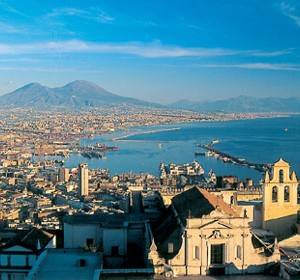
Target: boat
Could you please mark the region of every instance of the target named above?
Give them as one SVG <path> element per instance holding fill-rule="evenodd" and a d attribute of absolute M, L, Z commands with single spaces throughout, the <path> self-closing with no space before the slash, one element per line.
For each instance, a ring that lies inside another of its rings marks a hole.
<path fill-rule="evenodd" d="M 211 144 L 218 144 L 220 141 L 217 139 L 215 139 L 211 141 Z"/>

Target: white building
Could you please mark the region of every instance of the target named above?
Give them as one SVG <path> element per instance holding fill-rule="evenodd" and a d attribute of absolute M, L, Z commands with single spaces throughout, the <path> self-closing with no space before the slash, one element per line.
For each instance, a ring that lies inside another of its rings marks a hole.
<path fill-rule="evenodd" d="M 254 232 L 249 224 L 251 220 L 242 210 L 228 204 L 218 197 L 206 190 L 195 187 L 179 194 L 172 199 L 172 203 L 168 208 L 158 227 L 154 228 L 155 245 L 151 247 L 152 251 L 151 254 L 156 273 L 170 273 L 174 275 L 196 275 L 219 274 L 230 274 L 261 273 L 270 265 L 278 262 L 280 257 L 278 249 L 276 245 L 276 237 L 271 233 L 267 234 L 264 230 Z M 268 250 L 265 246 L 264 242 L 269 244 Z M 154 254 L 155 247 L 157 248 L 157 255 Z"/>
<path fill-rule="evenodd" d="M 103 269 L 122 268 L 143 268 L 148 267 L 149 263 L 148 256 L 148 251 L 151 241 L 151 231 L 148 223 L 136 216 L 117 214 L 104 214 L 100 215 L 79 215 L 67 216 L 64 221 L 64 249 L 80 249 L 85 248 L 103 254 Z"/>
<path fill-rule="evenodd" d="M 21 233 L 15 238 L 0 248 L 0 270 L 1 280 L 10 280 L 17 279 L 19 280 L 26 279 L 26 276 L 34 265 L 39 255 L 47 248 L 56 248 L 56 236 L 45 231 L 36 228 L 32 228 L 31 230 L 25 233 Z"/>
<path fill-rule="evenodd" d="M 102 265 L 102 255 L 98 253 L 86 250 L 80 249 L 48 249 L 41 254 L 37 262 L 35 263 L 27 277 L 27 280 L 51 280 L 55 279 L 72 280 L 76 279 L 79 280 L 88 280 L 99 279 L 99 271 Z"/>

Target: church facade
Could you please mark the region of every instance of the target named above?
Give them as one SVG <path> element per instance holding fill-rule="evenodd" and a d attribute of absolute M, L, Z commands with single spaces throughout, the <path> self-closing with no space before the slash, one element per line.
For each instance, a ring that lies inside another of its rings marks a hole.
<path fill-rule="evenodd" d="M 257 273 L 263 272 L 267 267 L 278 262 L 280 256 L 278 250 L 275 236 L 271 233 L 268 241 L 270 245 L 267 249 L 258 237 L 259 233 L 253 234 L 251 227 L 249 225 L 249 218 L 241 210 L 224 202 L 221 198 L 214 195 L 206 190 L 195 187 L 174 197 L 165 217 L 163 217 L 162 222 L 154 231 L 156 249 L 158 253 L 156 257 L 152 256 L 154 267 L 156 267 L 156 272 L 160 274 L 161 264 L 164 263 L 169 269 L 168 273 L 175 275 L 196 275 L 219 274 L 234 274 Z M 262 238 L 266 238 L 266 232 Z"/>
<path fill-rule="evenodd" d="M 261 273 L 280 261 L 280 255 L 277 242 L 295 233 L 299 210 L 298 201 L 298 181 L 295 173 L 291 169 L 288 163 L 281 159 L 274 163 L 271 173 L 266 171 L 261 190 L 263 194 L 262 198 L 254 201 L 225 202 L 222 195 L 198 187 L 194 187 L 176 195 L 172 198 L 164 216 L 153 230 L 155 243 L 152 247 L 152 260 L 157 273 L 162 273 L 167 270 L 169 274 L 178 275 L 237 274 Z"/>

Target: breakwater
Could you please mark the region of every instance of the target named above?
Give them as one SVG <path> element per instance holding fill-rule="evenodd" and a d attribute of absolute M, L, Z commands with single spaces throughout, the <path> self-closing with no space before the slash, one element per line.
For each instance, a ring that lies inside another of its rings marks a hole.
<path fill-rule="evenodd" d="M 260 163 L 256 163 L 250 162 L 245 159 L 239 158 L 218 150 L 213 147 L 213 143 L 208 143 L 210 144 L 198 144 L 197 146 L 202 148 L 202 149 L 206 150 L 206 156 L 214 157 L 224 162 L 225 163 L 237 164 L 238 165 L 243 166 L 254 169 L 258 171 L 263 173 L 270 170 L 271 168 L 271 164 Z"/>

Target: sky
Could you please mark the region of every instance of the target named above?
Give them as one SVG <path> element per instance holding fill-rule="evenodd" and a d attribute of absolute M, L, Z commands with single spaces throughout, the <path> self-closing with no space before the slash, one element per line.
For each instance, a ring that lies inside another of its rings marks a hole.
<path fill-rule="evenodd" d="M 195 101 L 222 99 L 243 95 L 260 97 L 265 96 L 283 97 L 300 96 L 300 0 L 151 0 L 105 0 L 0 0 L 0 94 L 4 94 L 28 83 L 37 82 L 52 87 L 60 86 L 77 79 L 91 81 L 114 93 L 150 101 L 169 103 L 184 99 Z"/>

